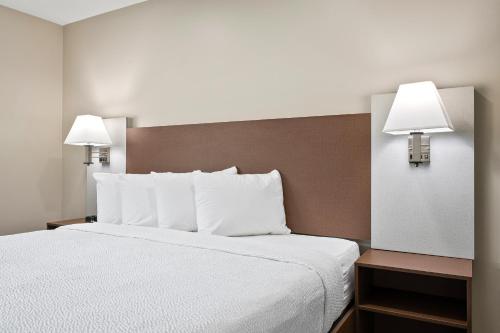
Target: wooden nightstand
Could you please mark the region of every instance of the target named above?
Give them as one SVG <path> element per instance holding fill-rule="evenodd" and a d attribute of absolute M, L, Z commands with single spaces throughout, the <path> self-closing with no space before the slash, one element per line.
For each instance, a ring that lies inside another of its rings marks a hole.
<path fill-rule="evenodd" d="M 423 255 L 377 250 L 368 250 L 356 261 L 356 287 L 357 333 L 390 333 L 394 332 L 415 333 L 419 332 L 432 333 L 444 332 L 449 333 L 471 333 L 471 298 L 472 276 L 472 260 L 460 259 Z"/>
<path fill-rule="evenodd" d="M 65 225 L 75 224 L 82 223 L 86 223 L 85 218 L 81 218 L 79 219 L 63 220 L 61 221 L 47 222 L 46 225 L 47 230 L 52 230 Z"/>

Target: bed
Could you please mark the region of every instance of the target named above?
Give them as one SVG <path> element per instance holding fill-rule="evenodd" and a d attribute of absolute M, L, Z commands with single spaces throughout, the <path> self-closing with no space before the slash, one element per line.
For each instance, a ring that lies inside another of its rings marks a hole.
<path fill-rule="evenodd" d="M 322 239 L 315 243 L 312 236 L 285 235 L 232 238 L 153 228 L 94 223 L 62 227 L 51 232 L 43 231 L 3 237 L 0 243 L 1 277 L 0 331 L 5 332 L 130 332 L 327 332 L 348 304 L 352 296 L 353 276 L 353 264 L 359 254 L 356 242 L 339 239 Z"/>
<path fill-rule="evenodd" d="M 333 332 L 353 332 L 352 301 L 354 281 L 353 266 L 359 255 L 357 243 L 351 240 L 368 240 L 370 232 L 370 115 L 350 115 L 146 128 L 127 129 L 127 173 L 148 173 L 152 171 L 216 170 L 231 165 L 237 165 L 242 173 L 258 173 L 277 168 L 282 174 L 287 224 L 295 234 L 240 237 L 228 237 L 156 228 L 95 223 L 66 226 L 52 231 L 41 231 L 0 237 L 0 331 L 7 332 Z"/>

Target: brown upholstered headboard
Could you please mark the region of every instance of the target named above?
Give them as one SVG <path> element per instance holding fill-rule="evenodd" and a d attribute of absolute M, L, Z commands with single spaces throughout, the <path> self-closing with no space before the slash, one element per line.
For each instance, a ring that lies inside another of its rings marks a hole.
<path fill-rule="evenodd" d="M 248 121 L 141 128 L 127 128 L 127 173 L 166 172 L 185 172 L 199 169 L 207 171 L 220 170 L 234 165 L 238 167 L 240 173 L 265 173 L 277 168 L 282 175 L 287 223 L 294 233 L 324 236 L 331 236 L 362 240 L 370 239 L 370 176 L 371 170 L 370 143 L 370 114 L 364 114 Z"/>

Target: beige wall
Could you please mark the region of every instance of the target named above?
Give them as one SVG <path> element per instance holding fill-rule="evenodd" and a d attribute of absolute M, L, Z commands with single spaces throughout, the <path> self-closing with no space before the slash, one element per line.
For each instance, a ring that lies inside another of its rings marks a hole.
<path fill-rule="evenodd" d="M 83 113 L 133 117 L 136 126 L 143 126 L 265 118 L 369 112 L 369 98 L 371 94 L 395 91 L 399 83 L 433 79 L 439 87 L 476 86 L 477 109 L 476 250 L 474 298 L 474 332 L 487 333 L 500 331 L 500 283 L 500 143 L 500 75 L 500 0 L 425 0 L 417 1 L 383 0 L 376 1 L 304 0 L 213 0 L 207 1 L 151 0 L 145 3 L 67 26 L 64 30 L 64 100 L 63 133 L 67 133 L 75 115 Z M 83 151 L 67 146 L 64 150 L 64 215 L 68 217 L 82 216 L 84 210 L 84 182 Z"/>
<path fill-rule="evenodd" d="M 40 229 L 44 229 L 46 221 L 60 218 L 62 201 L 62 151 L 61 146 L 62 100 L 62 55 L 63 29 L 59 26 L 0 6 L 0 130 L 2 141 L 0 156 L 0 235 Z"/>

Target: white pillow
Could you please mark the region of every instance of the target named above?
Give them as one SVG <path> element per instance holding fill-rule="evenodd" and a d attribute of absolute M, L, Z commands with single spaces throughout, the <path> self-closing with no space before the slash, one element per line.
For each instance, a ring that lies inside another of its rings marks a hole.
<path fill-rule="evenodd" d="M 154 181 L 154 185 L 158 218 L 158 227 L 174 229 L 185 231 L 196 231 L 196 216 L 193 178 L 195 174 L 202 174 L 201 170 L 188 173 L 152 173 Z M 237 167 L 231 167 L 231 168 L 212 173 L 213 174 L 223 173 L 224 174 L 237 174 Z"/>
<path fill-rule="evenodd" d="M 239 236 L 269 234 L 289 234 L 290 230 L 286 225 L 281 178 L 279 171 L 275 170 L 267 174 L 225 175 L 195 175 L 195 193 L 198 231 L 213 234 L 228 236 Z"/>
<path fill-rule="evenodd" d="M 141 226 L 157 226 L 157 220 L 156 205 L 153 182 L 153 176 L 150 174 L 125 174 L 120 177 L 121 210 L 122 214 L 122 224 Z"/>
<path fill-rule="evenodd" d="M 94 173 L 93 176 L 96 181 L 97 205 L 97 222 L 102 223 L 121 224 L 121 209 L 119 185 L 120 174 L 104 173 Z"/>

